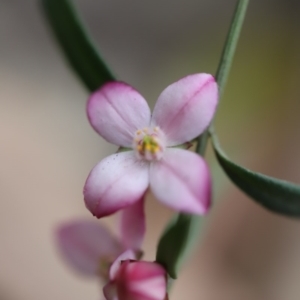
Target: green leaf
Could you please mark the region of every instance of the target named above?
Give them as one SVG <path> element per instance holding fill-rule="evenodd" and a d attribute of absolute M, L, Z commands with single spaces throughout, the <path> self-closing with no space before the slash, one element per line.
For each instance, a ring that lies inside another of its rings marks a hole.
<path fill-rule="evenodd" d="M 263 174 L 254 172 L 239 165 L 231 161 L 226 155 L 221 148 L 215 132 L 211 131 L 212 141 L 215 153 L 221 166 L 225 172 L 232 181 L 235 184 L 258 203 L 271 211 L 284 215 L 294 217 L 300 217 L 300 186 L 292 183 L 267 176 Z"/>
<path fill-rule="evenodd" d="M 177 279 L 177 273 L 183 260 L 189 251 L 193 243 L 197 241 L 197 237 L 201 221 L 201 218 L 198 216 L 183 214 L 179 214 L 172 218 L 161 237 L 158 245 L 156 257 L 156 261 L 165 267 L 168 273 L 173 279 Z"/>
<path fill-rule="evenodd" d="M 114 80 L 114 77 L 109 70 L 101 58 L 84 28 L 74 8 L 68 0 L 41 0 L 41 3 L 49 23 L 68 61 L 74 70 L 81 79 L 88 89 L 89 91 L 93 91 L 100 87 L 103 84 L 108 81 Z"/>
<path fill-rule="evenodd" d="M 211 124 L 209 131 L 212 138 L 213 147 L 220 165 L 231 180 L 235 184 L 242 190 L 260 204 L 270 210 L 285 215 L 295 217 L 300 217 L 300 186 L 292 183 L 267 176 L 263 174 L 257 173 L 238 165 L 228 158 L 221 148 L 216 135 Z M 249 0 L 241 0 L 237 2 L 236 12 L 231 25 L 217 72 L 216 79 L 219 85 L 220 95 L 223 92 L 232 62 L 241 28 L 248 4 Z M 197 147 L 197 153 L 203 154 L 205 150 L 209 134 L 207 130 L 199 139 Z"/>

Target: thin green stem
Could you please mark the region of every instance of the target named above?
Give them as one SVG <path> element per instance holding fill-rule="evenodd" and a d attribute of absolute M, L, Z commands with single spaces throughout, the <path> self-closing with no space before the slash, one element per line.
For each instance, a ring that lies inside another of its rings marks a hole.
<path fill-rule="evenodd" d="M 236 49 L 237 44 L 245 17 L 249 1 L 250 0 L 238 0 L 236 6 L 229 30 L 223 50 L 216 74 L 215 78 L 218 84 L 219 90 L 220 99 L 223 93 L 232 64 L 233 59 Z M 207 129 L 202 135 L 198 137 L 198 142 L 196 148 L 196 152 L 201 155 L 204 155 L 206 149 L 209 136 L 209 129 Z"/>
<path fill-rule="evenodd" d="M 196 241 L 195 236 L 199 231 L 201 217 L 194 215 L 179 214 L 177 219 L 178 223 L 182 219 L 186 222 L 171 225 L 167 231 L 164 234 L 160 240 L 158 250 L 158 261 L 167 267 L 169 274 L 174 278 L 176 278 L 177 270 L 179 265 L 192 243 Z M 216 75 L 216 79 L 218 83 L 220 96 L 222 95 L 230 69 L 241 30 L 249 0 L 238 0 L 231 24 L 223 50 Z M 209 136 L 209 128 L 197 139 L 198 141 L 196 151 L 199 155 L 204 155 L 206 149 Z M 183 231 L 182 236 L 186 238 L 181 240 L 177 238 L 179 230 Z M 170 253 L 174 253 L 174 249 L 177 249 L 176 257 L 170 257 Z M 189 227 L 185 225 L 189 223 Z M 174 245 L 174 241 L 176 241 L 176 245 Z M 212 125 L 210 127 L 212 130 Z"/>

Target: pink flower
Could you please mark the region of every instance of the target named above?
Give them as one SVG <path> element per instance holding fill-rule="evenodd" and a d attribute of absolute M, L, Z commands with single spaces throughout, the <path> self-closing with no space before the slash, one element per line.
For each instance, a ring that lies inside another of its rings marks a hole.
<path fill-rule="evenodd" d="M 160 265 L 151 262 L 135 261 L 140 258 L 141 253 L 140 249 L 144 235 L 145 229 L 145 221 L 143 209 L 144 205 L 143 201 L 138 201 L 137 203 L 125 209 L 121 213 L 121 236 L 119 240 L 112 236 L 106 228 L 94 221 L 78 220 L 67 222 L 61 225 L 56 232 L 57 246 L 67 263 L 74 269 L 83 275 L 94 276 L 98 276 L 105 283 L 104 294 L 107 300 L 163 300 L 166 295 L 166 272 Z"/>
<path fill-rule="evenodd" d="M 166 298 L 167 288 L 167 274 L 163 267 L 158 264 L 153 262 L 139 261 L 123 260 L 119 257 L 113 264 L 110 271 L 110 281 L 103 289 L 106 300 L 163 300 Z"/>
<path fill-rule="evenodd" d="M 143 207 L 143 201 L 138 201 L 137 203 L 121 211 L 120 230 L 120 239 L 115 238 L 105 227 L 100 224 L 93 221 L 81 220 L 76 220 L 64 223 L 60 225 L 56 232 L 56 238 L 58 249 L 67 263 L 75 270 L 84 275 L 93 276 L 98 276 L 107 282 L 109 275 L 109 269 L 111 265 L 119 256 L 124 257 L 124 250 L 126 259 L 138 259 L 141 253 L 140 249 L 144 237 L 145 229 L 145 221 Z"/>
<path fill-rule="evenodd" d="M 92 94 L 88 101 L 87 112 L 89 120 L 94 129 L 106 140 L 116 145 L 130 149 L 126 151 L 110 155 L 98 163 L 89 174 L 84 189 L 84 197 L 87 208 L 98 218 L 109 215 L 136 202 L 143 197 L 149 185 L 155 197 L 164 204 L 176 210 L 188 213 L 203 214 L 208 210 L 210 204 L 211 188 L 211 181 L 209 169 L 203 158 L 192 152 L 174 147 L 190 141 L 199 135 L 206 129 L 213 117 L 218 100 L 218 88 L 213 76 L 208 74 L 195 74 L 186 77 L 168 86 L 159 96 L 152 115 L 145 99 L 129 85 L 119 82 L 109 82 Z"/>

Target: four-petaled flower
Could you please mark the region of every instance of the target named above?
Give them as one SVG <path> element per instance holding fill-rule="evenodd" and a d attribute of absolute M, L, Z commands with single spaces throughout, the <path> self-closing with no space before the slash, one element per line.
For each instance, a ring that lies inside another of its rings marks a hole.
<path fill-rule="evenodd" d="M 199 135 L 206 129 L 213 117 L 218 100 L 218 90 L 216 82 L 212 75 L 202 73 L 188 76 L 168 86 L 159 96 L 152 115 L 145 99 L 133 87 L 121 82 L 111 82 L 106 84 L 90 96 L 87 106 L 87 115 L 92 126 L 106 141 L 125 148 L 131 148 L 131 150 L 117 153 L 109 156 L 98 163 L 90 173 L 84 187 L 84 197 L 87 208 L 98 218 L 109 215 L 142 199 L 149 185 L 154 196 L 160 201 L 178 211 L 196 214 L 203 214 L 209 209 L 211 193 L 211 179 L 208 167 L 203 158 L 192 152 L 174 147 L 190 141 Z"/>
<path fill-rule="evenodd" d="M 166 296 L 167 274 L 163 267 L 156 263 L 141 261 L 137 261 L 140 257 L 142 253 L 140 249 L 143 240 L 145 229 L 145 222 L 143 207 L 143 201 L 140 201 L 121 212 L 121 236 L 119 240 L 112 236 L 107 229 L 100 224 L 93 221 L 81 220 L 76 220 L 64 223 L 59 226 L 56 232 L 57 246 L 64 258 L 75 270 L 84 275 L 94 276 L 98 276 L 105 285 L 103 292 L 106 300 L 164 300 Z"/>

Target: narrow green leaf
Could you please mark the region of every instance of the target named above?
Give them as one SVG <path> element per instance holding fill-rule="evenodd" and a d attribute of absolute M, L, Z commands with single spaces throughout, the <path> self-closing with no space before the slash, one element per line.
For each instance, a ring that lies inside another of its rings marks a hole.
<path fill-rule="evenodd" d="M 188 252 L 193 243 L 197 241 L 196 235 L 198 235 L 200 224 L 201 219 L 200 217 L 184 214 L 179 214 L 172 218 L 171 222 L 168 225 L 161 237 L 158 245 L 156 257 L 156 261 L 165 267 L 169 275 L 174 279 L 176 279 L 178 270 L 184 258 Z"/>
<path fill-rule="evenodd" d="M 274 178 L 258 173 L 254 172 L 239 165 L 231 161 L 226 155 L 221 148 L 215 132 L 211 131 L 212 141 L 217 158 L 221 166 L 225 172 L 232 181 L 235 184 L 258 203 L 271 211 L 281 214 L 294 217 L 300 217 L 300 186 L 286 181 Z"/>
<path fill-rule="evenodd" d="M 223 93 L 232 64 L 233 59 L 244 20 L 249 2 L 249 0 L 238 0 L 236 6 L 231 23 L 223 49 L 222 53 L 216 74 L 215 78 L 218 84 L 219 90 L 220 99 Z M 196 152 L 201 155 L 204 155 L 206 148 L 209 136 L 208 129 L 202 135 L 198 137 L 198 140 L 196 148 Z"/>
<path fill-rule="evenodd" d="M 109 70 L 99 55 L 87 33 L 74 8 L 68 0 L 41 0 L 41 3 L 49 23 L 68 61 L 74 70 L 81 79 L 88 89 L 90 91 L 94 91 L 107 81 L 114 80 L 114 77 Z"/>

